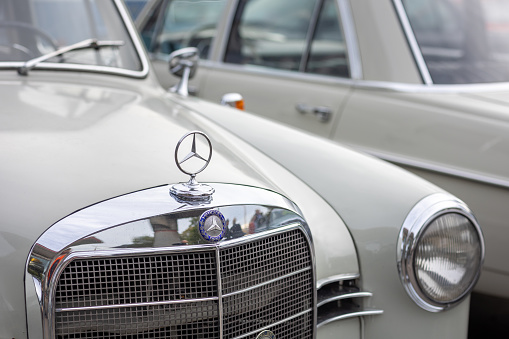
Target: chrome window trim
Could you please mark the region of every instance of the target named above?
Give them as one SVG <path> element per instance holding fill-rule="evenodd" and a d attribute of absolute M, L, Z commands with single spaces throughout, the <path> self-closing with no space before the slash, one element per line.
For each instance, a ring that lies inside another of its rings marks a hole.
<path fill-rule="evenodd" d="M 430 74 L 421 51 L 414 33 L 412 29 L 407 15 L 405 11 L 401 0 L 393 0 L 393 3 L 402 28 L 405 35 L 417 66 L 420 72 L 424 84 L 428 85 L 432 85 L 433 81 Z"/>
<path fill-rule="evenodd" d="M 310 82 L 317 82 L 334 85 L 342 85 L 350 87 L 356 82 L 349 78 L 341 78 L 339 77 L 293 71 L 278 69 L 274 69 L 262 66 L 233 64 L 224 62 L 219 62 L 208 60 L 199 60 L 200 67 L 210 68 L 216 70 L 243 73 L 266 76 L 268 77 L 295 80 Z"/>
<path fill-rule="evenodd" d="M 261 75 L 278 78 L 305 81 L 311 81 L 334 85 L 342 85 L 366 90 L 381 91 L 387 91 L 403 93 L 431 93 L 444 94 L 459 93 L 457 94 L 496 91 L 509 90 L 509 82 L 497 83 L 475 84 L 436 85 L 414 84 L 384 81 L 366 80 L 361 80 L 328 76 L 322 75 L 274 69 L 267 69 L 261 66 L 232 64 L 210 60 L 199 60 L 200 67 L 208 68 L 221 71 L 221 70 L 242 73 L 250 73 L 256 75 Z"/>
<path fill-rule="evenodd" d="M 209 52 L 209 60 L 213 60 L 215 55 L 219 56 L 217 62 L 225 64 L 226 52 L 229 41 L 231 34 L 232 27 L 235 17 L 237 13 L 240 0 L 233 0 L 229 6 L 225 6 L 225 11 L 226 19 L 223 23 L 226 25 L 222 35 L 218 41 L 222 42 L 216 52 L 216 44 L 214 38 L 211 43 L 213 47 Z"/>
<path fill-rule="evenodd" d="M 143 48 L 137 36 L 136 30 L 132 23 L 129 15 L 121 0 L 113 0 L 120 15 L 130 38 L 132 42 L 140 62 L 141 70 L 137 71 L 120 68 L 93 65 L 77 64 L 68 64 L 44 62 L 37 65 L 32 71 L 42 70 L 83 71 L 105 74 L 117 75 L 121 75 L 136 78 L 146 78 L 149 72 L 149 63 Z M 24 62 L 0 62 L 0 70 L 6 70 L 10 69 L 14 70 L 24 65 Z"/>
<path fill-rule="evenodd" d="M 467 93 L 484 92 L 505 90 L 509 90 L 509 82 L 474 84 L 434 84 L 431 86 L 423 84 L 417 84 L 401 83 L 385 81 L 363 80 L 353 82 L 354 86 L 362 89 L 383 90 L 390 90 L 395 92 L 420 93 L 437 93 L 441 94 L 460 93 Z"/>
<path fill-rule="evenodd" d="M 308 27 L 308 29 L 305 41 L 305 47 L 302 53 L 300 62 L 298 70 L 293 70 L 299 72 L 306 72 L 308 61 L 311 51 L 313 41 L 317 26 L 318 20 L 321 14 L 322 9 L 324 5 L 325 0 L 315 0 L 315 6 L 311 15 Z"/>
<path fill-rule="evenodd" d="M 61 273 L 70 262 L 77 259 L 95 258 L 99 257 L 147 255 L 204 251 L 208 252 L 215 251 L 217 261 L 220 249 L 265 238 L 275 234 L 295 229 L 301 229 L 310 248 L 311 258 L 311 267 L 305 270 L 313 270 L 315 266 L 314 248 L 310 231 L 304 220 L 300 222 L 294 221 L 289 224 L 267 231 L 248 235 L 244 237 L 213 244 L 192 245 L 157 248 L 130 248 L 124 249 L 112 248 L 97 250 L 73 249 L 73 243 L 85 237 L 114 227 L 160 215 L 188 212 L 195 210 L 216 208 L 240 205 L 252 205 L 271 206 L 288 210 L 303 218 L 302 214 L 297 206 L 285 197 L 271 190 L 234 184 L 209 183 L 217 191 L 210 201 L 195 203 L 179 201 L 169 194 L 170 185 L 160 186 L 127 194 L 97 203 L 76 212 L 60 220 L 43 233 L 31 249 L 26 265 L 25 281 L 33 281 L 35 286 L 25 283 L 26 288 L 36 289 L 26 294 L 31 296 L 30 300 L 26 299 L 27 305 L 34 304 L 34 297 L 41 306 L 37 309 L 27 307 L 27 315 L 29 319 L 40 319 L 41 323 L 27 323 L 28 334 L 35 334 L 38 328 L 43 328 L 43 338 L 54 338 L 55 334 L 53 326 L 54 297 L 58 279 Z M 46 262 L 40 271 L 29 271 L 29 262 L 39 258 L 44 258 Z M 313 289 L 313 307 L 311 311 L 316 308 L 316 289 Z M 313 273 L 313 286 L 316 286 L 316 278 Z M 316 328 L 316 312 L 313 318 L 313 323 Z M 219 259 L 216 274 L 220 274 Z M 224 297 L 219 290 L 218 299 Z M 221 279 L 217 282 L 219 289 Z M 68 311 L 66 308 L 59 311 Z M 219 313 L 222 313 L 221 305 Z"/>
<path fill-rule="evenodd" d="M 359 80 L 363 78 L 363 73 L 360 52 L 357 40 L 357 36 L 353 20 L 353 16 L 351 10 L 350 4 L 348 0 L 337 0 L 337 2 L 343 33 L 345 40 L 347 48 L 347 54 L 349 62 L 350 78 L 354 80 Z"/>
<path fill-rule="evenodd" d="M 406 166 L 437 173 L 443 174 L 454 177 L 500 187 L 505 188 L 509 188 L 509 180 L 499 178 L 487 175 L 473 173 L 468 171 L 451 168 L 444 165 L 431 164 L 421 161 L 408 158 L 402 156 L 394 155 L 351 144 L 348 145 L 351 147 L 357 149 L 357 150 L 371 155 L 381 159 L 395 164 L 399 166 Z"/>
<path fill-rule="evenodd" d="M 413 269 L 413 260 L 418 240 L 426 229 L 436 218 L 449 213 L 454 213 L 462 215 L 468 219 L 474 226 L 478 234 L 481 248 L 481 267 L 484 260 L 485 250 L 482 231 L 473 214 L 468 207 L 462 201 L 447 193 L 435 193 L 424 198 L 417 203 L 408 214 L 402 226 L 398 237 L 397 252 L 397 266 L 401 281 L 410 298 L 419 306 L 424 309 L 431 312 L 440 312 L 452 308 L 461 302 L 470 292 L 478 280 L 480 275 L 480 269 L 479 269 L 469 287 L 456 299 L 448 303 L 439 303 L 432 300 L 425 296 L 421 290 Z"/>

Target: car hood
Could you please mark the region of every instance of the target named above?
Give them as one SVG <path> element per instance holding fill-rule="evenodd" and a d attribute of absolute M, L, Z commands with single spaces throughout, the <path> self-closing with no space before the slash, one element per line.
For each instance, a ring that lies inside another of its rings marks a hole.
<path fill-rule="evenodd" d="M 2 111 L 0 115 L 0 145 L 2 145 L 0 175 L 2 194 L 0 210 L 4 222 L 0 231 L 0 238 L 12 245 L 0 247 L 0 256 L 5 255 L 14 244 L 22 245 L 25 253 L 43 231 L 61 218 L 79 209 L 102 200 L 145 188 L 166 184 L 187 181 L 188 177 L 179 171 L 174 161 L 174 150 L 179 139 L 186 133 L 193 130 L 207 130 L 207 126 L 198 126 L 185 108 L 148 94 L 104 88 L 43 83 L 0 84 L 0 90 L 7 99 L 2 102 Z M 272 185 L 223 144 L 217 133 L 212 137 L 214 152 L 209 168 L 196 178 L 200 181 L 239 183 L 274 189 Z"/>

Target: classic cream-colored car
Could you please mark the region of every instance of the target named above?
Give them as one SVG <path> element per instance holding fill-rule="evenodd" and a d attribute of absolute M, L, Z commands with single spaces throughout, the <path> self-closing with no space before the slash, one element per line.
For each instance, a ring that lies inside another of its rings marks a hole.
<path fill-rule="evenodd" d="M 187 78 L 195 67 L 196 50 L 180 51 L 171 57 L 172 70 L 183 77 L 174 94 L 160 87 L 123 3 L 117 0 L 14 0 L 0 3 L 0 338 L 194 338 L 360 338 L 466 338 L 470 293 L 479 276 L 484 254 L 482 231 L 469 208 L 460 200 L 432 184 L 397 167 L 259 117 L 185 95 Z"/>
<path fill-rule="evenodd" d="M 505 245 L 509 236 L 509 49 L 509 0 L 440 1 L 430 0 L 265 0 L 155 1 L 149 4 L 137 23 L 151 56 L 161 82 L 166 89 L 176 82 L 167 71 L 167 55 L 175 49 L 190 46 L 200 48 L 200 67 L 191 83 L 192 89 L 200 97 L 217 102 L 227 92 L 238 92 L 244 97 L 246 110 L 337 141 L 402 166 L 459 196 L 474 210 L 484 229 L 488 249 L 482 276 L 476 291 L 509 299 L 509 247 Z"/>

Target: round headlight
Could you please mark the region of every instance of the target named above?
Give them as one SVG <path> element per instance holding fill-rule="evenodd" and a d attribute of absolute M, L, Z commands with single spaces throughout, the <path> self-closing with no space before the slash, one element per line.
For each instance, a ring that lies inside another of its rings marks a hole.
<path fill-rule="evenodd" d="M 398 245 L 398 267 L 403 285 L 410 296 L 421 308 L 434 312 L 442 311 L 455 305 L 465 298 L 478 280 L 484 257 L 484 243 L 481 230 L 472 213 L 464 203 L 450 195 L 440 193 L 428 197 L 420 201 L 412 210 L 407 217 L 401 230 Z"/>

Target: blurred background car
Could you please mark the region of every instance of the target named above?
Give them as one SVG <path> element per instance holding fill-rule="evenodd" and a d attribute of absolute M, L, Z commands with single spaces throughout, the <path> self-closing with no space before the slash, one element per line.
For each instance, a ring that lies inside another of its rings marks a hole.
<path fill-rule="evenodd" d="M 149 2 L 137 24 L 161 82 L 168 89 L 175 81 L 167 70 L 167 54 L 178 47 L 195 46 L 201 51 L 200 67 L 191 83 L 195 95 L 215 102 L 226 92 L 239 92 L 244 96 L 246 110 L 337 141 L 404 167 L 462 197 L 473 209 L 484 227 L 488 248 L 486 260 L 475 301 L 484 304 L 478 317 L 488 321 L 504 312 L 504 320 L 509 316 L 509 248 L 505 245 L 509 236 L 509 51 L 509 0 L 322 0 L 306 1 L 284 0 L 230 0 L 202 1 L 156 0 Z M 506 306 L 496 307 L 490 295 Z M 182 35 L 177 27 L 185 26 L 187 32 Z M 206 10 L 204 6 L 215 7 L 214 11 Z"/>

